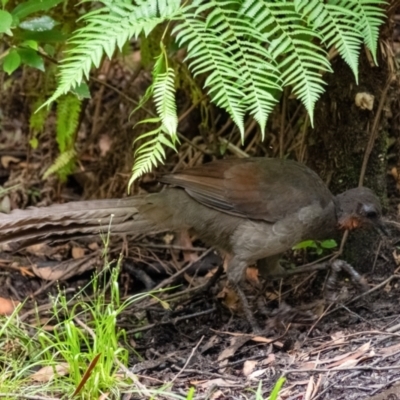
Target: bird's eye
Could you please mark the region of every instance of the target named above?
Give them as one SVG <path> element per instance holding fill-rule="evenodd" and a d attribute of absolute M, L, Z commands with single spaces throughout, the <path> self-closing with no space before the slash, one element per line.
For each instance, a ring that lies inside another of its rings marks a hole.
<path fill-rule="evenodd" d="M 366 213 L 366 217 L 372 219 L 377 218 L 378 216 L 377 212 L 375 211 L 369 211 Z"/>

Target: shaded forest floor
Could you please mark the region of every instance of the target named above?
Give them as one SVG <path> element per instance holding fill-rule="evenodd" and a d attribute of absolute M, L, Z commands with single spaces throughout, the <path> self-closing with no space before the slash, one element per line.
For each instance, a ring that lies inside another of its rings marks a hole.
<path fill-rule="evenodd" d="M 315 271 L 265 285 L 259 280 L 255 269 L 250 268 L 247 275 L 246 290 L 265 334 L 258 336 L 251 335 L 234 292 L 226 285 L 220 256 L 193 238 L 170 234 L 145 237 L 139 234 L 126 238 L 111 238 L 108 245 L 108 258 L 112 265 L 123 254 L 119 279 L 120 293 L 123 298 L 157 287 L 170 289 L 156 294 L 162 302 L 146 298 L 125 310 L 119 317 L 118 325 L 126 331 L 130 346 L 136 351 L 131 353 L 129 368 L 145 387 L 158 387 L 165 382 L 173 382 L 173 390 L 184 395 L 192 385 L 196 388 L 196 398 L 223 399 L 253 398 L 260 380 L 265 399 L 281 375 L 287 379 L 280 393 L 281 399 L 380 399 L 400 397 L 395 385 L 400 378 L 400 334 L 398 252 L 395 238 L 376 238 L 375 257 L 370 260 L 369 273 L 364 276 L 371 291 L 360 293 L 346 274 L 340 274 L 336 282 L 336 303 L 326 301 L 326 282 L 329 271 Z M 93 237 L 61 243 L 37 245 L 15 252 L 12 244 L 4 245 L 0 256 L 0 297 L 26 302 L 19 316 L 25 323 L 35 324 L 38 304 L 41 320 L 50 317 L 53 310 L 49 294 L 56 296 L 61 287 L 70 299 L 90 281 L 94 271 L 103 269 L 103 240 Z M 35 202 L 40 205 L 58 201 L 79 200 L 82 191 L 74 177 L 64 185 L 40 181 L 41 167 L 40 154 L 31 151 L 28 159 L 25 147 L 13 141 L 3 140 L 1 153 L 3 197 L 2 209 L 24 207 Z M 317 259 L 316 255 L 299 252 L 289 254 L 285 262 L 288 268 Z M 400 202 L 392 195 L 392 219 Z M 88 289 L 87 296 L 94 296 Z"/>

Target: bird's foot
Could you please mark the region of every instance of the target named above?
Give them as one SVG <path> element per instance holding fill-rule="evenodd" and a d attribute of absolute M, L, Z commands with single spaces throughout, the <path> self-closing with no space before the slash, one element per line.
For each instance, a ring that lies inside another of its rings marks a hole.
<path fill-rule="evenodd" d="M 236 283 L 232 283 L 233 286 L 240 299 L 243 309 L 243 311 L 247 320 L 251 327 L 254 334 L 261 334 L 262 330 L 257 322 L 251 309 L 246 296 L 240 285 Z"/>

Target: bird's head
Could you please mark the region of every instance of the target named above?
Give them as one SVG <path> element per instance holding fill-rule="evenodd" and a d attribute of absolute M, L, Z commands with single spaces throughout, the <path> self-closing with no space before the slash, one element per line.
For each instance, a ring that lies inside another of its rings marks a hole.
<path fill-rule="evenodd" d="M 351 230 L 359 228 L 373 228 L 380 232 L 379 233 L 387 235 L 388 231 L 382 218 L 382 208 L 379 200 L 372 190 L 364 187 L 360 187 L 348 190 L 336 197 L 337 201 L 337 214 L 339 229 L 344 230 Z"/>

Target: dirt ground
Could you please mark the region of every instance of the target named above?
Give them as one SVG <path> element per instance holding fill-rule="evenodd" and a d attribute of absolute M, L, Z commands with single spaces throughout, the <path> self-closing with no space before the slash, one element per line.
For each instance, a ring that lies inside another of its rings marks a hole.
<path fill-rule="evenodd" d="M 153 288 L 175 287 L 159 296 L 171 306 L 168 311 L 157 302 L 144 300 L 125 311 L 120 320 L 120 327 L 125 329 L 136 351 L 142 358 L 132 355 L 130 366 L 144 384 L 150 387 L 173 381 L 175 391 L 185 394 L 190 386 L 196 386 L 196 393 L 210 399 L 249 399 L 262 379 L 263 394 L 266 398 L 279 377 L 285 376 L 286 380 L 280 395 L 284 399 L 400 399 L 400 390 L 395 385 L 400 378 L 400 336 L 398 252 L 395 226 L 391 237 L 374 237 L 375 258 L 370 260 L 369 271 L 364 277 L 368 291 L 361 291 L 346 272 L 333 273 L 328 270 L 320 270 L 290 277 L 285 280 L 265 283 L 259 280 L 256 269 L 250 268 L 247 275 L 246 291 L 260 324 L 266 331 L 260 336 L 251 335 L 248 325 L 242 314 L 235 293 L 226 285 L 220 256 L 193 238 L 170 234 L 142 237 L 112 238 L 109 248 L 109 258 L 116 260 L 121 251 L 124 255 L 120 277 L 121 294 L 125 297 Z M 4 247 L 0 257 L 0 296 L 22 301 L 29 297 L 21 317 L 25 322 L 34 321 L 34 304 L 40 305 L 41 315 L 46 316 L 51 310 L 48 294 L 55 294 L 59 285 L 72 295 L 89 281 L 95 268 L 102 269 L 101 249 L 103 245 L 99 238 L 92 237 L 73 241 L 37 245 L 15 252 L 12 245 Z M 22 148 L 2 151 L 3 187 L 15 187 L 15 180 L 39 174 L 34 153 L 28 163 Z M 36 179 L 34 187 L 40 194 L 34 197 L 48 205 L 52 201 L 79 199 L 79 189 L 73 178 L 58 191 L 45 189 L 49 184 Z M 33 185 L 21 185 L 3 196 L 3 207 L 25 206 L 32 203 Z M 285 266 L 291 270 L 298 265 L 318 259 L 316 255 L 298 252 L 287 255 Z M 400 204 L 392 197 L 391 204 Z M 13 159 L 7 164 L 9 153 Z"/>

